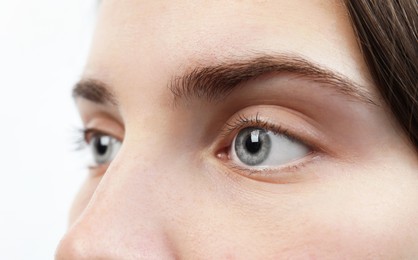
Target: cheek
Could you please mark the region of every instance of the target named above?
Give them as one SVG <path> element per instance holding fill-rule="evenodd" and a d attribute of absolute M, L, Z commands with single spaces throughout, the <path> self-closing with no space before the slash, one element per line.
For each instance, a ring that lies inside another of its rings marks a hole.
<path fill-rule="evenodd" d="M 300 231 L 301 238 L 305 237 L 310 238 L 303 243 L 309 246 L 309 251 L 323 254 L 324 252 L 335 253 L 353 258 L 360 258 L 366 256 L 372 256 L 375 258 L 383 256 L 390 256 L 395 257 L 399 253 L 404 251 L 401 244 L 406 242 L 405 239 L 409 233 L 411 221 L 410 217 L 404 216 L 410 213 L 406 208 L 399 208 L 391 202 L 387 204 L 383 201 L 369 197 L 362 197 L 360 201 L 356 199 L 355 195 L 348 201 L 348 196 L 341 200 L 336 198 L 330 203 L 325 203 L 327 208 L 322 208 L 319 204 L 316 210 L 305 220 L 309 223 L 305 229 Z"/>
<path fill-rule="evenodd" d="M 316 187 L 315 192 L 307 194 L 301 205 L 304 209 L 297 212 L 293 222 L 288 222 L 288 229 L 291 230 L 289 240 L 283 241 L 290 246 L 288 250 L 290 255 L 296 252 L 305 252 L 310 255 L 320 258 L 334 257 L 339 259 L 343 256 L 353 259 L 375 258 L 404 259 L 418 256 L 418 184 L 416 178 L 410 178 L 413 172 L 403 172 L 401 176 L 399 171 L 386 172 L 383 168 L 378 170 L 358 171 L 351 171 L 348 175 L 336 177 L 325 182 Z"/>
<path fill-rule="evenodd" d="M 201 203 L 184 218 L 188 221 L 188 234 L 182 238 L 181 247 L 194 248 L 198 255 L 208 255 L 217 251 L 216 257 L 247 258 L 253 256 L 268 259 L 298 258 L 307 259 L 337 259 L 343 257 L 351 259 L 382 258 L 402 259 L 418 255 L 418 195 L 417 182 L 406 173 L 401 177 L 395 172 L 386 172 L 382 169 L 364 171 L 351 168 L 349 172 L 339 168 L 340 175 L 300 187 L 293 194 L 290 189 L 281 194 L 266 193 L 262 191 L 242 193 L 231 192 L 232 187 L 228 185 L 215 191 L 216 195 L 207 196 L 206 203 Z M 177 230 L 179 235 L 185 230 Z M 279 185 L 275 188 L 280 189 Z"/>

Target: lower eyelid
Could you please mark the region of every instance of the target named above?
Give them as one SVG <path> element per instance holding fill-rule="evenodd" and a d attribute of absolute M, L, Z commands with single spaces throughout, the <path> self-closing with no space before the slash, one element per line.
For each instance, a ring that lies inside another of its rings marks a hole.
<path fill-rule="evenodd" d="M 256 168 L 250 168 L 242 167 L 233 162 L 229 161 L 224 163 L 224 165 L 227 169 L 226 170 L 234 172 L 234 173 L 253 180 L 271 183 L 280 184 L 285 184 L 296 183 L 310 179 L 316 178 L 316 175 L 310 174 L 305 174 L 304 170 L 310 166 L 310 165 L 315 164 L 321 160 L 321 155 L 315 152 L 311 152 L 310 154 L 300 159 L 285 165 L 279 167 L 258 169 Z"/>
<path fill-rule="evenodd" d="M 237 169 L 242 169 L 240 170 L 246 171 L 251 174 L 258 173 L 272 174 L 276 172 L 290 172 L 294 171 L 299 170 L 305 166 L 306 166 L 313 160 L 319 158 L 319 156 L 316 152 L 312 151 L 306 155 L 302 158 L 291 161 L 282 165 L 276 166 L 252 166 L 250 167 L 242 166 L 235 164 Z"/>
<path fill-rule="evenodd" d="M 273 178 L 280 177 L 280 175 L 285 174 L 295 173 L 301 170 L 305 167 L 310 165 L 311 163 L 315 163 L 322 159 L 324 154 L 319 151 L 311 150 L 307 155 L 302 158 L 292 161 L 281 166 L 271 167 L 266 166 L 249 168 L 250 167 L 242 166 L 238 165 L 237 163 L 232 161 L 231 155 L 228 151 L 232 148 L 230 146 L 224 148 L 216 153 L 215 157 L 223 166 L 227 168 L 226 170 L 231 170 L 236 173 L 242 175 L 249 177 L 253 177 L 257 175 L 263 175 L 264 177 Z"/>
<path fill-rule="evenodd" d="M 88 167 L 89 174 L 91 177 L 95 177 L 104 175 L 107 170 L 107 169 L 109 166 L 109 164 L 101 164 L 103 165 L 89 166 Z"/>

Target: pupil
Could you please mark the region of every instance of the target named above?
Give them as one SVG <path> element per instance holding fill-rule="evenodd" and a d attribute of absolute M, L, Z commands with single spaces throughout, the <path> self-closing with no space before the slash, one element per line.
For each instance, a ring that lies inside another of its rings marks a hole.
<path fill-rule="evenodd" d="M 245 142 L 245 146 L 248 152 L 252 154 L 254 154 L 258 153 L 261 147 L 262 143 L 260 141 L 254 142 L 252 142 L 251 137 L 251 136 L 252 135 L 248 136 Z"/>
<path fill-rule="evenodd" d="M 95 144 L 96 148 L 96 149 L 98 153 L 98 154 L 103 155 L 105 154 L 108 148 L 108 146 L 103 144 L 102 142 L 102 138 L 97 138 L 96 145 Z"/>

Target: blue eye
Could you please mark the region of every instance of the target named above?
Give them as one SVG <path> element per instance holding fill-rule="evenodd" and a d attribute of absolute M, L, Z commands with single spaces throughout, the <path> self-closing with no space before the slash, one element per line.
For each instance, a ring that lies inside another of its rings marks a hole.
<path fill-rule="evenodd" d="M 108 135 L 97 134 L 93 136 L 89 141 L 89 145 L 91 152 L 94 166 L 96 166 L 110 163 L 114 158 L 118 152 L 122 143 L 115 138 Z"/>
<path fill-rule="evenodd" d="M 310 149 L 305 145 L 283 134 L 277 134 L 262 128 L 249 127 L 241 130 L 234 139 L 231 149 L 232 159 L 245 166 L 274 167 L 280 166 L 304 157 L 310 152 Z"/>

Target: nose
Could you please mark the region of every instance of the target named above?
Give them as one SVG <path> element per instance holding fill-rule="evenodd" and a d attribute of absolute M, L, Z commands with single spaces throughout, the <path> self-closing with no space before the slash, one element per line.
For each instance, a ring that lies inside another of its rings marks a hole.
<path fill-rule="evenodd" d="M 78 224 L 69 231 L 61 241 L 56 253 L 56 259 L 62 260 L 67 259 L 174 259 L 176 258 L 166 242 L 161 239 L 161 234 L 145 230 L 141 232 L 142 239 L 136 240 L 137 244 L 132 244 L 122 231 L 118 235 L 111 231 L 111 226 L 104 230 L 99 230 L 94 226 L 87 226 L 84 224 Z"/>
<path fill-rule="evenodd" d="M 56 259 L 60 260 L 65 259 L 175 259 L 175 253 L 168 233 L 164 228 L 164 220 L 158 212 L 168 212 L 163 206 L 168 203 L 167 198 L 159 189 L 167 189 L 167 184 L 158 177 L 159 170 L 144 164 L 138 166 L 138 162 L 129 164 L 129 159 L 119 163 L 115 161 L 111 165 L 101 181 L 85 209 L 72 226 L 61 241 L 56 252 Z"/>
<path fill-rule="evenodd" d="M 143 239 L 142 241 L 138 241 L 137 245 L 130 244 L 129 242 L 124 240 L 124 236 L 121 232 L 120 236 L 115 236 L 111 237 L 111 232 L 107 231 L 100 236 L 99 235 L 102 231 L 98 232 L 92 227 L 78 226 L 67 233 L 60 243 L 56 255 L 56 259 L 140 259 L 175 259 L 174 255 L 164 242 L 160 239 L 159 234 L 155 234 L 144 232 L 142 233 Z"/>

